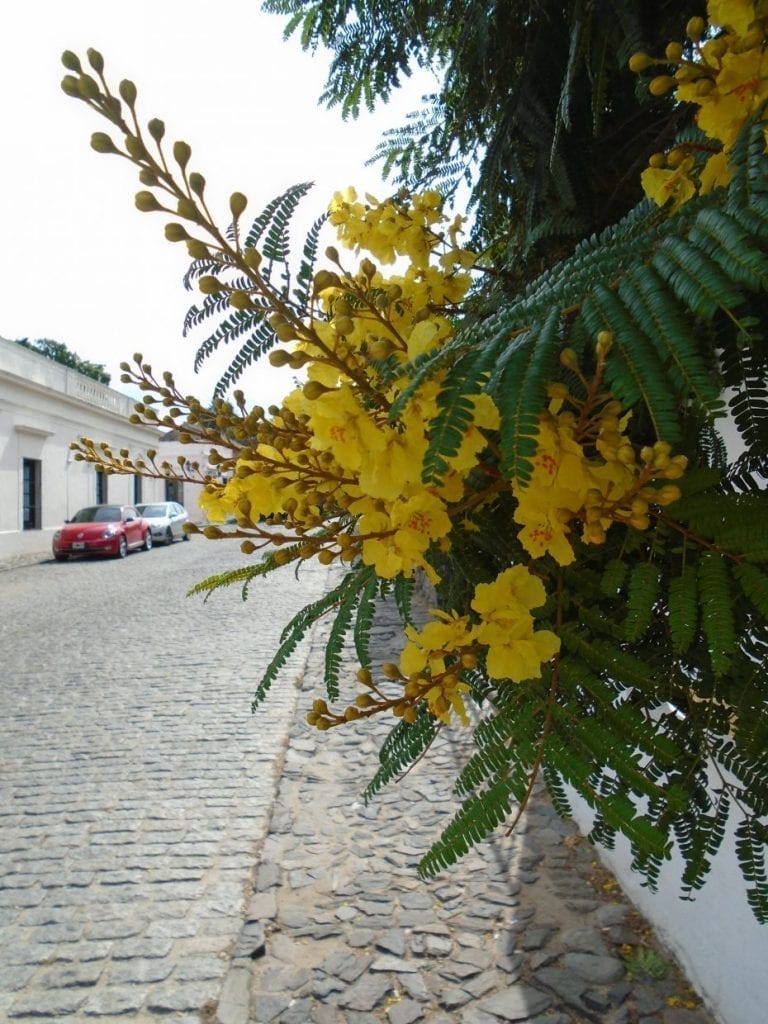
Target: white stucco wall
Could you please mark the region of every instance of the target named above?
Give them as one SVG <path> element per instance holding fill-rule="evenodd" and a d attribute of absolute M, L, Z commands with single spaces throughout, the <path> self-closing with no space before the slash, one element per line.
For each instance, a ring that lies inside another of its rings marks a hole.
<path fill-rule="evenodd" d="M 693 901 L 682 899 L 679 882 L 683 869 L 682 857 L 675 851 L 662 870 L 658 890 L 654 892 L 642 885 L 642 877 L 631 870 L 631 856 L 628 842 L 619 836 L 614 850 L 597 849 L 600 857 L 618 878 L 623 889 L 653 926 L 661 939 L 676 956 L 691 982 L 721 1024 L 761 1024 L 768 1019 L 768 926 L 758 924 L 747 904 L 744 881 L 735 858 L 733 832 L 730 828 L 717 855 L 704 888 L 695 894 Z M 586 804 L 572 797 L 574 818 L 581 831 L 587 833 L 591 827 L 592 813 Z"/>
<path fill-rule="evenodd" d="M 52 532 L 80 508 L 96 501 L 96 470 L 92 465 L 74 460 L 68 444 L 82 435 L 108 443 L 115 449 L 125 447 L 138 456 L 149 446 L 157 446 L 157 429 L 128 423 L 134 404 L 130 398 L 56 362 L 5 339 L 0 339 L 0 558 L 50 549 Z M 22 460 L 39 459 L 41 471 L 42 520 L 40 529 L 23 529 Z M 108 478 L 108 501 L 118 503 L 134 502 L 134 477 L 113 475 Z M 143 501 L 164 499 L 165 481 L 144 479 L 141 484 Z"/>
<path fill-rule="evenodd" d="M 734 822 L 732 821 L 703 889 L 696 893 L 693 901 L 681 899 L 679 880 L 683 871 L 683 862 L 677 850 L 663 868 L 657 892 L 642 886 L 642 877 L 631 871 L 631 855 L 628 842 L 619 838 L 613 851 L 598 850 L 601 857 L 618 878 L 624 890 L 648 919 L 684 967 L 688 976 L 711 1010 L 722 1024 L 762 1024 L 768 1020 L 768 926 L 757 923 L 747 903 L 744 882 L 735 854 Z M 717 424 L 731 460 L 735 459 L 744 448 L 733 421 L 725 419 Z M 570 794 L 573 802 L 574 818 L 583 833 L 591 829 L 592 813 L 587 805 Z"/>

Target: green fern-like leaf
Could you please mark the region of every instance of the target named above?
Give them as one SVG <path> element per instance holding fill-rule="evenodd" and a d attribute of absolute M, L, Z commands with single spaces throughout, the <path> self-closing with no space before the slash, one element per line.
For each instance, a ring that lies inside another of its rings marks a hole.
<path fill-rule="evenodd" d="M 557 363 L 560 338 L 560 313 L 554 308 L 543 323 L 534 324 L 528 333 L 514 342 L 502 356 L 500 368 L 496 371 L 488 389 L 495 401 L 500 413 L 500 435 L 502 470 L 506 478 L 524 484 L 530 480 L 541 411 L 546 403 L 546 392 Z"/>
<path fill-rule="evenodd" d="M 441 870 L 454 865 L 474 845 L 480 842 L 493 832 L 510 814 L 512 805 L 511 796 L 513 787 L 509 779 L 504 779 L 491 786 L 478 796 L 469 798 L 463 805 L 452 821 L 443 832 L 440 839 L 434 844 L 420 862 L 418 871 L 421 878 L 433 878 Z"/>
<path fill-rule="evenodd" d="M 374 575 L 360 592 L 359 602 L 354 630 L 354 641 L 357 657 L 361 667 L 371 670 L 371 658 L 369 649 L 371 632 L 373 625 L 379 591 L 379 583 Z"/>
<path fill-rule="evenodd" d="M 727 569 L 723 559 L 714 553 L 705 553 L 700 558 L 698 572 L 698 585 L 701 608 L 701 623 L 708 642 L 708 650 L 713 671 L 717 675 L 723 674 L 728 670 L 732 656 L 736 649 L 736 636 L 732 608 L 730 588 Z"/>
<path fill-rule="evenodd" d="M 412 725 L 401 721 L 393 728 L 380 752 L 380 767 L 363 793 L 364 802 L 369 803 L 382 788 L 394 779 L 421 757 L 434 740 L 437 730 L 434 718 L 422 707 L 416 720 Z"/>
<path fill-rule="evenodd" d="M 682 655 L 687 651 L 695 637 L 698 624 L 697 578 L 695 566 L 685 565 L 679 575 L 670 581 L 668 589 L 668 619 L 673 651 L 676 655 Z"/>
<path fill-rule="evenodd" d="M 585 301 L 582 310 L 582 319 L 594 337 L 603 329 L 612 332 L 615 339 L 614 347 L 606 364 L 606 374 L 613 394 L 628 409 L 642 402 L 653 421 L 656 436 L 672 442 L 677 441 L 680 435 L 679 418 L 676 396 L 669 382 L 664 368 L 655 350 L 641 329 L 637 326 L 630 310 L 618 295 L 599 283 Z"/>
<path fill-rule="evenodd" d="M 768 924 L 768 874 L 766 870 L 766 848 L 768 844 L 768 827 L 763 823 L 751 819 L 741 823 L 736 830 L 736 854 L 745 879 L 748 883 L 747 894 L 748 901 L 758 922 L 762 924 Z"/>
<path fill-rule="evenodd" d="M 339 676 L 341 669 L 346 637 L 352 626 L 354 616 L 360 597 L 360 593 L 354 593 L 339 604 L 326 644 L 325 651 L 324 678 L 327 696 L 330 701 L 335 701 L 339 695 Z"/>
<path fill-rule="evenodd" d="M 654 606 L 658 596 L 660 571 L 653 563 L 642 562 L 633 569 L 628 588 L 628 594 L 627 615 L 624 626 L 625 634 L 628 641 L 638 641 L 647 631 L 652 621 Z"/>

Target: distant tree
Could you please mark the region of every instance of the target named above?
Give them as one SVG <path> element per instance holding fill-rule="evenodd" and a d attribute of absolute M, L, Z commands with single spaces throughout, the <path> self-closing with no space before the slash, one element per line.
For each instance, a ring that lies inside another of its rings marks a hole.
<path fill-rule="evenodd" d="M 61 364 L 69 367 L 106 385 L 110 385 L 111 375 L 105 371 L 104 364 L 97 364 L 82 359 L 64 344 L 50 339 L 37 339 L 33 341 L 23 337 L 23 339 L 17 339 L 17 343 L 28 349 L 43 355 Z"/>

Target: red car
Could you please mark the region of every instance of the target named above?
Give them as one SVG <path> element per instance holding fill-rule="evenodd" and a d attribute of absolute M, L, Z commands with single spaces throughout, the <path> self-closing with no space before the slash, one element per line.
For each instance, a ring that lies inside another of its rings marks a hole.
<path fill-rule="evenodd" d="M 54 534 L 52 544 L 53 555 L 56 560 L 66 560 L 70 555 L 91 554 L 101 554 L 124 558 L 130 549 L 141 548 L 149 551 L 152 546 L 152 531 L 149 523 L 143 519 L 135 507 L 116 505 L 96 505 L 82 509 Z"/>

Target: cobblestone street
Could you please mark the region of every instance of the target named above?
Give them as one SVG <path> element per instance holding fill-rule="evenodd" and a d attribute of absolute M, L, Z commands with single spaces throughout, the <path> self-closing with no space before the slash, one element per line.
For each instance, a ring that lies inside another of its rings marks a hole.
<path fill-rule="evenodd" d="M 235 546 L 194 539 L 120 560 L 0 564 L 0 654 L 3 664 L 0 718 L 0 1020 L 22 1024 L 150 1024 L 500 1024 L 715 1024 L 679 968 L 573 826 L 558 819 L 544 793 L 537 793 L 512 837 L 500 830 L 449 871 L 424 884 L 415 867 L 457 806 L 450 792 L 466 735 L 447 730 L 411 772 L 367 807 L 359 800 L 389 723 L 319 735 L 303 719 L 313 697 L 320 696 L 329 623 L 321 622 L 294 655 L 256 718 L 250 714 L 251 695 L 290 615 L 323 592 L 333 571 L 306 567 L 298 584 L 291 572 L 255 582 L 244 605 L 239 587 L 220 591 L 207 602 L 184 595 L 194 583 L 245 561 Z M 400 639 L 390 611 L 384 607 L 372 632 L 374 662 L 392 659 Z"/>
<path fill-rule="evenodd" d="M 250 715 L 251 695 L 287 619 L 325 587 L 324 570 L 306 569 L 297 584 L 290 572 L 254 585 L 244 605 L 239 587 L 220 591 L 207 601 L 184 595 L 199 580 L 245 561 L 236 545 L 194 539 L 121 560 L 42 561 L 0 569 L 0 653 L 3 683 L 0 695 L 0 1019 L 131 1021 L 199 1022 L 199 1008 L 218 997 L 232 944 L 241 930 L 243 899 L 247 896 L 274 794 L 280 761 L 292 721 L 306 649 L 296 653 L 259 717 Z"/>

